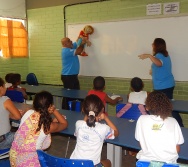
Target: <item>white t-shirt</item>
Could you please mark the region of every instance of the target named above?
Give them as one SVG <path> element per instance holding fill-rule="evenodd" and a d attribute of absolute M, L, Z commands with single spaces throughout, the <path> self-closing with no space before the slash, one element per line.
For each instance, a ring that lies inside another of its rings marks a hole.
<path fill-rule="evenodd" d="M 136 125 L 135 138 L 140 142 L 141 148 L 141 149 L 137 155 L 137 159 L 145 161 L 149 161 L 153 160 L 156 161 L 160 161 L 170 163 L 176 163 L 176 162 L 178 158 L 178 154 L 176 149 L 176 145 L 179 145 L 184 143 L 184 139 L 179 125 L 175 119 L 171 117 L 169 117 L 164 120 L 162 120 L 159 116 L 151 115 L 141 115 L 138 120 Z"/>
<path fill-rule="evenodd" d="M 89 127 L 84 120 L 80 120 L 76 122 L 76 127 L 75 134 L 73 134 L 77 137 L 77 141 L 76 146 L 70 158 L 71 159 L 85 159 L 92 160 L 94 164 L 95 165 L 99 163 L 100 163 L 101 154 L 103 143 L 105 139 L 114 139 L 114 130 L 112 129 L 107 125 L 96 122 L 96 126 L 94 127 Z"/>
<path fill-rule="evenodd" d="M 139 92 L 131 92 L 129 95 L 128 102 L 134 104 L 141 104 L 145 105 L 145 103 L 147 96 L 147 92 L 145 91 L 141 91 Z"/>

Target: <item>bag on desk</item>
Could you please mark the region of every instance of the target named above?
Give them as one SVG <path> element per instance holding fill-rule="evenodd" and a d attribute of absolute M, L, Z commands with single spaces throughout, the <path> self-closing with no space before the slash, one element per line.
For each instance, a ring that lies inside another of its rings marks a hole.
<path fill-rule="evenodd" d="M 81 101 L 75 100 L 71 101 L 68 102 L 69 108 L 69 110 L 79 112 L 81 112 Z"/>

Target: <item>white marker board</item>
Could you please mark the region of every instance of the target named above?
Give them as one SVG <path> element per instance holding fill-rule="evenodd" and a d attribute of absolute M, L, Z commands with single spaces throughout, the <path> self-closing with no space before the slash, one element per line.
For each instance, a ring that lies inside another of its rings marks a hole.
<path fill-rule="evenodd" d="M 87 57 L 79 57 L 80 61 L 80 75 L 89 76 L 96 76 L 100 75 L 105 77 L 109 77 L 132 78 L 136 76 L 145 79 L 151 79 L 151 76 L 149 74 L 149 70 L 151 66 L 151 60 L 140 60 L 138 57 L 139 54 L 146 53 L 152 53 L 152 44 L 155 38 L 163 38 L 166 42 L 168 51 L 172 61 L 172 70 L 176 81 L 188 81 L 188 15 L 183 17 L 158 18 L 154 19 L 134 20 L 128 21 L 106 22 L 97 23 L 77 24 L 72 24 L 68 25 L 68 31 L 67 35 L 71 40 L 76 41 L 80 31 L 82 30 L 84 26 L 88 24 L 93 26 L 95 31 L 89 38 L 92 43 L 92 47 L 86 47 L 86 52 L 90 55 Z"/>

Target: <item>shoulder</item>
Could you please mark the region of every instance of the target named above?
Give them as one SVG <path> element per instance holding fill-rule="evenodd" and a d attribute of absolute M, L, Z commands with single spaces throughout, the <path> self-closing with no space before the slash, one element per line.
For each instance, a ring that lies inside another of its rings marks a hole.
<path fill-rule="evenodd" d="M 2 101 L 6 101 L 6 100 L 10 99 L 10 98 L 6 96 L 2 96 L 1 99 Z"/>
<path fill-rule="evenodd" d="M 76 122 L 76 126 L 80 126 L 85 124 L 87 123 L 83 120 L 79 120 Z"/>
<path fill-rule="evenodd" d="M 157 53 L 155 56 L 156 58 L 161 59 L 165 58 L 165 56 L 161 53 Z"/>

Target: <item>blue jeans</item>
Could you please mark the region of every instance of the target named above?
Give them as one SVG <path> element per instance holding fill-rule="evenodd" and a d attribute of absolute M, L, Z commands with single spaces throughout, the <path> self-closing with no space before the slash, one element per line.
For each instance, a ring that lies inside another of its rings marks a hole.
<path fill-rule="evenodd" d="M 15 132 L 10 132 L 6 134 L 5 135 L 5 140 L 0 143 L 0 149 L 3 149 L 10 148 L 14 139 L 14 136 Z"/>

